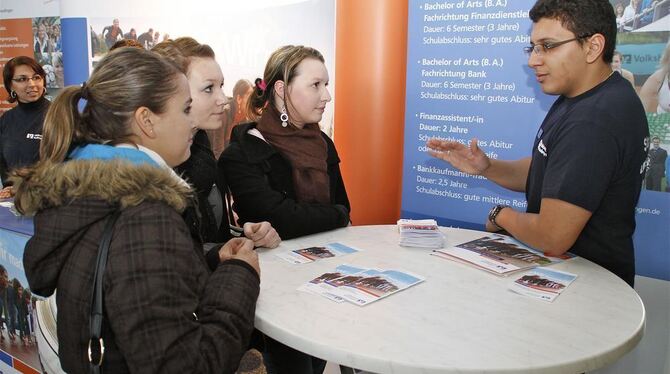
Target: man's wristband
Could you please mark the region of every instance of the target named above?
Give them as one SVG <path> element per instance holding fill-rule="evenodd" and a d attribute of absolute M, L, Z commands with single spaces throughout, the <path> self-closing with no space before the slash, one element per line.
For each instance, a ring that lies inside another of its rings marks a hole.
<path fill-rule="evenodd" d="M 504 205 L 496 205 L 489 211 L 488 218 L 489 222 L 495 227 L 501 230 L 504 230 L 501 226 L 497 224 L 496 219 L 499 214 L 504 208 L 508 208 L 508 206 Z"/>

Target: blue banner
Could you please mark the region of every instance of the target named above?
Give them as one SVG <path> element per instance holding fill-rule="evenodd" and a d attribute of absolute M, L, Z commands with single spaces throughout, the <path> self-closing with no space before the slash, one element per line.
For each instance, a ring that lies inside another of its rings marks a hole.
<path fill-rule="evenodd" d="M 86 18 L 61 18 L 62 27 L 63 49 L 63 55 L 65 70 L 65 85 L 78 85 L 87 80 L 89 76 L 89 66 L 88 33 Z"/>
<path fill-rule="evenodd" d="M 436 218 L 440 224 L 482 229 L 486 215 L 492 205 L 505 204 L 524 211 L 526 204 L 524 195 L 501 188 L 482 177 L 465 175 L 447 164 L 426 154 L 425 140 L 436 137 L 466 143 L 472 138 L 477 138 L 482 149 L 493 159 L 516 159 L 529 156 L 534 136 L 546 112 L 555 98 L 544 95 L 539 88 L 522 48 L 529 45 L 531 24 L 527 14 L 534 1 L 453 1 L 436 2 L 410 1 L 409 12 L 408 60 L 402 205 L 402 217 L 413 218 L 428 216 Z"/>
<path fill-rule="evenodd" d="M 434 218 L 442 225 L 483 230 L 488 211 L 495 204 L 505 204 L 523 212 L 526 207 L 525 195 L 501 188 L 482 177 L 466 175 L 442 161 L 427 155 L 425 141 L 431 138 L 448 139 L 466 144 L 471 138 L 476 138 L 484 152 L 492 159 L 513 160 L 530 156 L 533 140 L 547 111 L 556 97 L 543 94 L 521 48 L 530 44 L 531 21 L 527 15 L 535 0 L 427 1 L 410 0 L 409 7 L 406 109 L 401 218 Z M 670 280 L 670 232 L 669 228 L 670 193 L 643 190 L 636 216 L 637 224 L 635 243 L 638 275 Z M 667 32 L 635 38 L 628 35 L 617 48 L 624 54 L 623 66 L 638 76 L 649 77 L 658 66 L 667 38 Z M 670 140 L 670 130 L 662 123 L 662 145 Z M 638 92 L 643 82 L 636 86 Z"/>

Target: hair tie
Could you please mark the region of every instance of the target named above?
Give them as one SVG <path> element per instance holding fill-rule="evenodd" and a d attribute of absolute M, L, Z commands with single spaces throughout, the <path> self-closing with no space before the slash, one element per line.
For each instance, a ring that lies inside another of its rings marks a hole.
<path fill-rule="evenodd" d="M 265 92 L 265 91 L 267 87 L 266 83 L 263 79 L 257 78 L 255 81 L 255 85 L 261 92 Z"/>
<path fill-rule="evenodd" d="M 77 107 L 79 114 L 83 116 L 84 115 L 84 111 L 89 101 L 89 92 L 85 82 L 83 82 L 79 94 L 80 98 L 77 102 Z"/>

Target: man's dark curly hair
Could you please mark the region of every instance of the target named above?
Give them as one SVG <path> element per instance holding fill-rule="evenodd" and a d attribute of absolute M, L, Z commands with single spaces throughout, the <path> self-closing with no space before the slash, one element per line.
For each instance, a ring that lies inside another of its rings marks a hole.
<path fill-rule="evenodd" d="M 616 17 L 612 6 L 608 0 L 538 0 L 529 13 L 531 20 L 535 23 L 544 18 L 554 19 L 559 20 L 564 27 L 574 33 L 576 37 L 581 37 L 590 36 L 597 33 L 602 34 L 605 38 L 605 45 L 603 53 L 603 60 L 607 63 L 611 63 L 615 49 L 617 29 L 616 24 Z M 581 44 L 585 40 L 579 40 Z"/>

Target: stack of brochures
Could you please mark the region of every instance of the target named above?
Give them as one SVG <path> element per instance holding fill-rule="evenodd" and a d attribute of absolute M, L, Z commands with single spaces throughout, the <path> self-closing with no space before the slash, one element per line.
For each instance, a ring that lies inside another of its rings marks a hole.
<path fill-rule="evenodd" d="M 298 290 L 323 296 L 338 303 L 346 301 L 356 305 L 363 306 L 408 288 L 425 280 L 425 278 L 403 270 L 391 269 L 387 270 L 363 268 L 345 264 L 337 267 L 334 271 L 323 274 L 298 288 Z"/>
<path fill-rule="evenodd" d="M 400 245 L 408 247 L 435 248 L 442 248 L 444 243 L 444 236 L 440 231 L 436 221 L 432 219 L 417 220 L 407 219 L 401 219 L 396 222 L 400 233 Z"/>
<path fill-rule="evenodd" d="M 451 247 L 432 251 L 432 255 L 468 264 L 497 275 L 506 275 L 540 266 L 551 265 L 574 256 L 567 253 L 559 258 L 547 256 L 540 252 L 530 248 L 509 236 L 494 234 L 489 235 Z"/>

